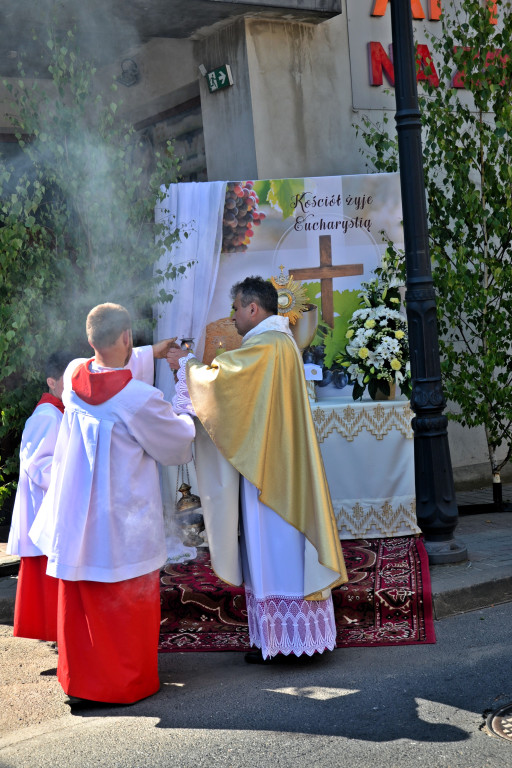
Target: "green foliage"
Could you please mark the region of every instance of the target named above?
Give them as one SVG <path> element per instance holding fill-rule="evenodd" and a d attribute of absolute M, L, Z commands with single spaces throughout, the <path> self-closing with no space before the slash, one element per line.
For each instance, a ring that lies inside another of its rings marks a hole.
<path fill-rule="evenodd" d="M 268 188 L 266 196 L 261 195 L 257 192 L 261 203 L 268 202 L 271 206 L 276 208 L 282 212 L 283 219 L 290 217 L 295 209 L 296 205 L 296 196 L 304 192 L 304 179 L 283 179 L 281 180 L 271 180 L 268 184 Z M 262 192 L 265 193 L 265 187 L 262 187 Z"/>
<path fill-rule="evenodd" d="M 177 241 L 179 235 L 154 224 L 154 207 L 161 194 L 159 184 L 175 181 L 178 167 L 171 144 L 163 154 L 149 152 L 142 138 L 117 118 L 118 105 L 113 96 L 96 92 L 95 68 L 81 59 L 73 31 L 60 40 L 49 30 L 46 44 L 50 56 L 49 79 L 26 79 L 21 65 L 18 80 L 4 83 L 11 97 L 10 119 L 22 151 L 18 162 L 0 159 L 0 447 L 1 458 L 0 495 L 16 474 L 16 450 L 21 428 L 45 385 L 43 371 L 47 355 L 60 348 L 79 356 L 90 351 L 85 340 L 85 319 L 90 307 L 107 300 L 122 303 L 133 313 L 135 337 L 146 340 L 153 324 L 151 307 L 156 293 L 160 302 L 173 299 L 162 287 L 165 278 L 176 278 L 186 270 L 186 265 L 168 264 L 154 278 L 152 265 Z"/>
<path fill-rule="evenodd" d="M 342 292 L 333 291 L 334 325 L 333 329 L 320 321 L 315 338 L 310 346 L 325 345 L 325 355 L 324 364 L 327 368 L 331 368 L 335 357 L 345 347 L 346 341 L 345 337 L 351 317 L 354 311 L 361 306 L 361 299 L 357 290 L 346 290 Z M 312 282 L 304 284 L 309 302 L 317 305 L 321 312 L 320 282 Z"/>
<path fill-rule="evenodd" d="M 254 185 L 253 187 L 260 201 L 260 205 L 267 203 L 267 199 L 270 189 L 270 180 L 258 180 L 254 181 Z"/>
<path fill-rule="evenodd" d="M 512 455 L 512 368 L 510 364 L 510 341 L 512 335 L 512 109 L 510 94 L 512 70 L 512 6 L 507 0 L 498 4 L 500 17 L 497 25 L 492 25 L 488 5 L 477 0 L 462 0 L 450 7 L 444 18 L 442 36 L 430 39 L 429 44 L 441 83 L 436 89 L 425 81 L 420 103 L 422 113 L 425 179 L 429 211 L 430 244 L 434 279 L 438 294 L 438 318 L 445 391 L 449 400 L 457 406 L 450 415 L 461 424 L 471 427 L 484 426 L 492 472 L 499 472 Z M 396 170 L 397 165 L 396 140 L 389 136 L 385 125 L 374 125 L 367 118 L 359 128 L 365 140 L 376 169 L 380 171 Z M 451 87 L 455 72 L 460 72 L 466 89 Z"/>
<path fill-rule="evenodd" d="M 368 148 L 366 155 L 368 161 L 368 165 L 381 172 L 386 172 L 390 173 L 399 171 L 398 156 L 398 139 L 396 134 L 390 135 L 387 130 L 390 123 L 390 117 L 385 114 L 380 123 L 373 122 L 367 115 L 363 115 L 361 124 L 355 124 L 356 135 L 361 134 Z"/>

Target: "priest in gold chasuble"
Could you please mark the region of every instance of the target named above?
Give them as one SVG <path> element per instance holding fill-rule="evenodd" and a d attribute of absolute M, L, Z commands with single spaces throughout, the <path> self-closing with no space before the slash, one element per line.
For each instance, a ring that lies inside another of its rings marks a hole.
<path fill-rule="evenodd" d="M 196 414 L 199 422 L 196 439 L 196 468 L 213 569 L 225 582 L 245 585 L 251 643 L 259 650 L 245 655 L 248 662 L 265 661 L 279 654 L 310 655 L 335 647 L 336 633 L 330 588 L 348 581 L 321 455 L 316 437 L 305 384 L 302 359 L 289 328 L 288 318 L 277 315 L 277 292 L 270 282 L 252 276 L 232 287 L 233 321 L 243 340 L 241 348 L 217 356 L 209 367 L 178 349 L 168 352 L 170 368 L 178 369 L 174 410 Z"/>

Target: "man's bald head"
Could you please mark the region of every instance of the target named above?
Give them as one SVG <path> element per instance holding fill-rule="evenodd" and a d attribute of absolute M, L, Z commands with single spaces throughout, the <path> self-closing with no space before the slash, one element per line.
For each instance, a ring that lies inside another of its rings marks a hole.
<path fill-rule="evenodd" d="M 101 350 L 112 346 L 123 332 L 127 330 L 131 330 L 131 320 L 129 312 L 122 305 L 111 303 L 106 303 L 95 306 L 89 313 L 87 317 L 86 326 L 87 337 L 89 342 L 93 348 Z"/>

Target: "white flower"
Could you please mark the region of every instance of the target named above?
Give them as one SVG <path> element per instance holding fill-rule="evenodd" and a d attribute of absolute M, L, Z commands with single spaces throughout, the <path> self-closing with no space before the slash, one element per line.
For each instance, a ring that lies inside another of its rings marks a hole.
<path fill-rule="evenodd" d="M 352 318 L 354 322 L 356 325 L 355 321 L 359 319 L 365 320 L 368 318 L 372 311 L 370 308 L 365 308 L 363 309 L 357 310 L 353 313 Z"/>
<path fill-rule="evenodd" d="M 410 379 L 410 365 L 407 361 L 407 320 L 400 308 L 392 308 L 383 303 L 372 307 L 370 301 L 386 300 L 386 290 L 399 284 L 398 280 L 390 275 L 385 279 L 379 278 L 360 294 L 366 305 L 355 311 L 349 323 L 350 331 L 346 342 L 344 363 L 348 373 L 361 387 L 365 387 L 369 379 L 401 382 Z"/>
<path fill-rule="evenodd" d="M 352 364 L 347 369 L 350 374 L 352 378 L 356 378 L 359 384 L 362 386 L 365 373 L 366 372 L 356 364 Z"/>

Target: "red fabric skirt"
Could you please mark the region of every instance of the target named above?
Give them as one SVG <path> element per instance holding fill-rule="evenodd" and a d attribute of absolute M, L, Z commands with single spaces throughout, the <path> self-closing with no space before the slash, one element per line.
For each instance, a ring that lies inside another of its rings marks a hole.
<path fill-rule="evenodd" d="M 64 690 L 68 695 L 95 701 L 129 704 L 151 695 L 159 690 L 158 665 L 158 648 L 160 620 L 159 572 L 115 583 L 59 580 L 59 598 L 57 631 L 59 656 L 57 675 Z"/>
<path fill-rule="evenodd" d="M 57 617 L 58 579 L 46 575 L 47 557 L 43 555 L 31 557 L 21 557 L 16 594 L 13 636 L 50 641 L 57 641 Z"/>

